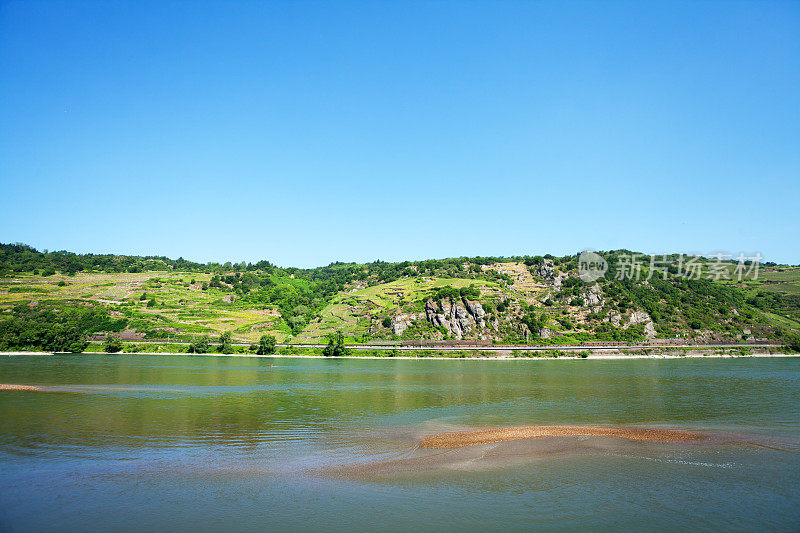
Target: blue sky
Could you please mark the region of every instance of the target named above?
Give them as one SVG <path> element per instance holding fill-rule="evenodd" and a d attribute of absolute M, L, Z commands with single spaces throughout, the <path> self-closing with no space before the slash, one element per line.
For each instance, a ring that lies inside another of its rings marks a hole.
<path fill-rule="evenodd" d="M 759 252 L 771 260 L 800 264 L 800 2 L 243 2 L 0 2 L 0 242 L 22 241 L 42 249 L 165 255 L 203 261 L 268 259 L 280 265 L 314 266 L 336 261 L 396 260 L 459 256 L 574 253 L 583 249 L 629 248 L 646 252 Z"/>

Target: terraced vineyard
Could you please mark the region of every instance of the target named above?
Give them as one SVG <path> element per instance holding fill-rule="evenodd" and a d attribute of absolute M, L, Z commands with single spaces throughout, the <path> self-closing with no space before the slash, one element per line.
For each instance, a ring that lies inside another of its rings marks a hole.
<path fill-rule="evenodd" d="M 281 342 L 321 343 L 338 331 L 350 342 L 475 339 L 486 342 L 578 344 L 595 341 L 643 341 L 649 339 L 678 339 L 688 342 L 731 342 L 760 339 L 791 343 L 800 333 L 800 267 L 773 264 L 762 267 L 757 278 L 736 279 L 734 263 L 723 263 L 724 274 L 715 280 L 686 278 L 671 264 L 668 272 L 648 272 L 647 267 L 634 278 L 620 277 L 622 252 L 603 252 L 610 270 L 596 281 L 586 282 L 578 276 L 577 257 L 464 258 L 398 263 L 334 264 L 316 269 L 277 268 L 265 261 L 255 264 L 203 265 L 160 258 L 113 257 L 81 256 L 61 252 L 46 255 L 18 245 L 2 245 L 0 261 L 0 327 L 25 328 L 24 323 L 46 320 L 84 320 L 80 332 L 98 340 L 117 335 L 122 341 L 160 340 L 190 342 L 206 334 L 213 339 L 227 333 L 239 342 L 254 343 L 267 334 Z M 6 348 L 25 346 L 24 336 L 7 332 Z M 92 320 L 73 317 L 91 312 Z M 122 264 L 128 272 L 111 272 Z"/>

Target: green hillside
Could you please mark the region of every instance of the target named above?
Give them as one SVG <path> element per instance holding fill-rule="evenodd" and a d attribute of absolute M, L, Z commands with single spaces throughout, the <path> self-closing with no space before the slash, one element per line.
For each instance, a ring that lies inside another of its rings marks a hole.
<path fill-rule="evenodd" d="M 626 271 L 627 251 L 600 252 L 609 270 L 596 281 L 585 282 L 578 276 L 578 255 L 458 258 L 396 263 L 377 262 L 365 264 L 336 263 L 315 269 L 279 268 L 266 261 L 248 263 L 202 264 L 168 258 L 40 252 L 24 245 L 0 245 L 0 350 L 69 345 L 51 331 L 70 332 L 73 346 L 77 339 L 115 337 L 134 342 L 155 339 L 190 342 L 206 334 L 213 340 L 228 332 L 235 341 L 255 343 L 264 335 L 272 335 L 280 342 L 323 342 L 332 333 L 341 331 L 349 342 L 417 340 L 479 340 L 498 343 L 577 344 L 594 341 L 634 341 L 680 339 L 690 342 L 765 340 L 794 343 L 800 331 L 800 267 L 767 263 L 738 279 L 737 261 L 696 260 L 704 274 L 697 279 L 687 278 L 681 256 L 669 256 L 654 269 L 644 260 L 635 274 Z"/>

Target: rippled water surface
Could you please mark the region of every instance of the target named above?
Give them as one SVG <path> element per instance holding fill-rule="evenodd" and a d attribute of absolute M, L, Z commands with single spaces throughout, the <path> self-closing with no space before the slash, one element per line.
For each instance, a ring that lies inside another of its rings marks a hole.
<path fill-rule="evenodd" d="M 0 361 L 0 383 L 38 386 L 40 390 L 0 391 L 0 530 L 28 531 L 277 530 L 578 530 L 800 530 L 800 358 L 601 361 L 522 361 L 340 360 L 127 355 L 83 356 L 4 356 Z M 587 424 L 703 431 L 715 438 L 697 443 L 646 443 L 606 437 L 551 437 L 442 450 L 421 450 L 416 443 L 426 435 L 481 427 L 531 424 Z"/>

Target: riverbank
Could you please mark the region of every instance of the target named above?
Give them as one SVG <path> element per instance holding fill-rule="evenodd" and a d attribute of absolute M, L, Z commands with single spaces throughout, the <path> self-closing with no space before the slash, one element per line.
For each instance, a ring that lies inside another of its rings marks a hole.
<path fill-rule="evenodd" d="M 533 355 L 512 355 L 506 354 L 462 356 L 451 352 L 441 352 L 437 355 L 421 355 L 417 356 L 399 355 L 353 355 L 330 357 L 314 354 L 274 354 L 264 355 L 240 353 L 226 354 L 217 353 L 197 354 L 189 354 L 185 352 L 139 352 L 133 353 L 119 352 L 113 353 L 96 351 L 77 354 L 55 354 L 47 352 L 0 352 L 0 356 L 15 356 L 36 355 L 41 356 L 64 355 L 105 355 L 109 356 L 132 355 L 162 355 L 167 356 L 190 355 L 194 357 L 226 357 L 249 358 L 294 359 L 346 359 L 369 360 L 465 360 L 488 361 L 525 361 L 558 360 L 614 360 L 712 358 L 730 359 L 753 358 L 783 358 L 800 357 L 798 353 L 783 353 L 776 350 L 748 353 L 711 353 L 701 350 L 678 352 L 672 350 L 664 352 L 642 353 L 626 353 L 610 351 L 590 352 L 584 356 L 578 353 L 565 353 L 558 355 L 546 354 L 542 352 L 529 352 Z"/>

